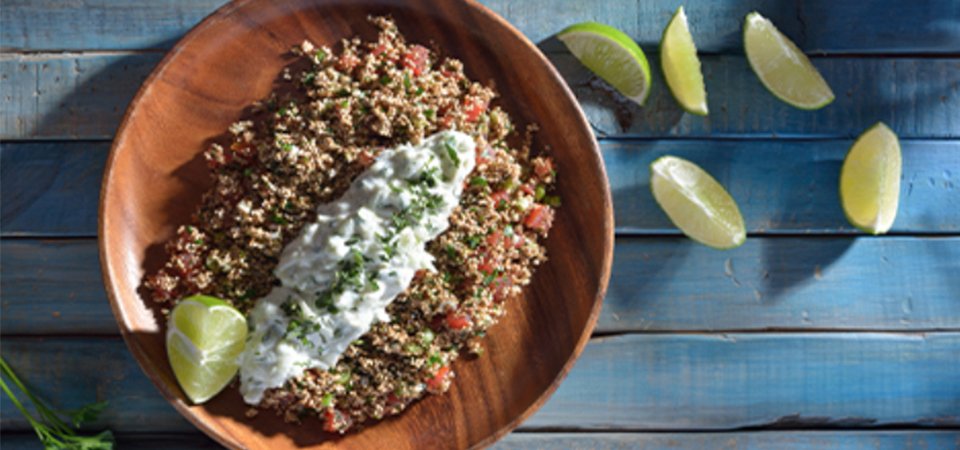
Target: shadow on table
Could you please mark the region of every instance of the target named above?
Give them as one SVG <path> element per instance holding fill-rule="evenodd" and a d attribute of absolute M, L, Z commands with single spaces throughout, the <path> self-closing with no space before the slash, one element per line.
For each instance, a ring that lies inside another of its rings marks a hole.
<path fill-rule="evenodd" d="M 683 118 L 684 112 L 674 100 L 668 90 L 660 72 L 658 54 L 651 52 L 647 53 L 650 66 L 653 86 L 644 106 L 639 105 L 623 96 L 604 81 L 592 73 L 567 51 L 554 35 L 536 44 L 561 75 L 577 99 L 597 137 L 600 138 L 633 132 L 640 126 L 644 130 L 652 129 L 662 132 L 667 132 Z"/>

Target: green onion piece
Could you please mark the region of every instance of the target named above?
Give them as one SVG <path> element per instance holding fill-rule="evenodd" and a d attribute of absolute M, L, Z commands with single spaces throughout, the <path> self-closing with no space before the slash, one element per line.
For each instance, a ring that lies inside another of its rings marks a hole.
<path fill-rule="evenodd" d="M 544 186 L 542 185 L 538 185 L 535 190 L 535 193 L 534 197 L 536 201 L 540 201 L 545 195 L 546 194 L 546 190 Z"/>
<path fill-rule="evenodd" d="M 321 403 L 322 407 L 328 407 L 332 406 L 334 397 L 332 393 L 328 393 L 323 396 Z"/>
<path fill-rule="evenodd" d="M 318 63 L 322 63 L 325 59 L 327 55 L 326 52 L 321 49 L 317 49 L 314 55 Z"/>

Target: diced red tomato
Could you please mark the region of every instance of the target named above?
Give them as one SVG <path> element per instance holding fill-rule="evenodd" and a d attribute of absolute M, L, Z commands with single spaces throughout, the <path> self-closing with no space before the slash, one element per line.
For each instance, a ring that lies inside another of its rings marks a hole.
<path fill-rule="evenodd" d="M 480 264 L 478 265 L 478 269 L 483 273 L 488 275 L 493 273 L 496 269 L 497 263 L 490 255 L 484 257 Z"/>
<path fill-rule="evenodd" d="M 503 233 L 498 230 L 487 236 L 486 241 L 489 247 L 493 247 L 497 245 L 500 241 Z"/>
<path fill-rule="evenodd" d="M 493 158 L 493 149 L 488 146 L 481 147 L 480 145 L 475 148 L 476 156 L 476 161 L 477 165 L 483 164 L 487 162 Z"/>
<path fill-rule="evenodd" d="M 324 422 L 323 427 L 324 431 L 335 433 L 342 433 L 352 426 L 352 419 L 341 411 L 335 408 L 327 408 L 323 413 Z"/>
<path fill-rule="evenodd" d="M 402 63 L 404 67 L 411 69 L 411 70 L 415 76 L 421 75 L 428 65 L 430 51 L 425 47 L 418 45 L 413 45 L 407 53 L 403 55 Z"/>
<path fill-rule="evenodd" d="M 446 323 L 447 327 L 453 330 L 461 330 L 466 328 L 470 326 L 472 322 L 470 318 L 467 314 L 459 313 L 455 311 L 449 311 L 446 316 Z"/>
<path fill-rule="evenodd" d="M 524 219 L 524 225 L 532 229 L 540 231 L 548 231 L 552 225 L 554 214 L 553 210 L 548 206 L 540 204 L 535 204 Z"/>
<path fill-rule="evenodd" d="M 552 160 L 545 158 L 537 158 L 532 161 L 535 175 L 541 179 L 545 179 L 552 174 L 554 169 Z"/>
<path fill-rule="evenodd" d="M 369 151 L 363 150 L 358 155 L 357 161 L 363 166 L 367 167 L 371 165 L 375 161 L 375 157 Z"/>
<path fill-rule="evenodd" d="M 491 194 L 491 200 L 493 201 L 495 208 L 499 209 L 499 208 L 506 206 L 506 202 L 508 201 L 509 197 L 509 193 L 505 190 L 501 190 Z"/>
<path fill-rule="evenodd" d="M 376 46 L 372 52 L 372 54 L 378 56 L 386 51 L 386 44 L 382 43 L 380 43 L 380 44 Z"/>
<path fill-rule="evenodd" d="M 344 71 L 350 71 L 355 67 L 361 62 L 359 58 L 352 54 L 344 54 L 339 57 L 336 65 L 339 70 Z"/>
<path fill-rule="evenodd" d="M 419 280 L 423 278 L 427 275 L 428 271 L 425 269 L 420 269 L 415 272 L 414 276 L 414 280 Z"/>
<path fill-rule="evenodd" d="M 493 294 L 494 301 L 499 302 L 506 300 L 510 293 L 510 291 L 513 285 L 513 281 L 510 277 L 503 275 L 495 278 L 491 284 L 491 287 Z"/>
<path fill-rule="evenodd" d="M 447 379 L 451 372 L 449 366 L 443 366 L 430 378 L 426 382 L 428 391 L 435 393 L 444 392 Z"/>
<path fill-rule="evenodd" d="M 534 195 L 535 193 L 535 188 L 529 184 L 522 184 L 519 189 L 524 193 L 528 195 Z"/>
<path fill-rule="evenodd" d="M 476 98 L 467 98 L 464 103 L 464 111 L 465 117 L 468 122 L 474 122 L 479 118 L 481 114 L 485 112 L 488 106 L 486 101 Z"/>

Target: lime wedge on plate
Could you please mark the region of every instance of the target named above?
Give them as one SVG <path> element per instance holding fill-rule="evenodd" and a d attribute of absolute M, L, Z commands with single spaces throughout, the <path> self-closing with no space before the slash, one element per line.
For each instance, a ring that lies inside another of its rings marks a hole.
<path fill-rule="evenodd" d="M 898 207 L 902 161 L 900 148 L 897 135 L 881 122 L 868 129 L 856 140 L 845 158 L 840 174 L 840 195 L 843 208 L 848 220 L 856 227 L 868 233 L 877 234 L 886 233 L 891 227 L 895 219 Z"/>
<path fill-rule="evenodd" d="M 676 12 L 664 31 L 660 46 L 660 55 L 662 68 L 667 84 L 678 103 L 688 112 L 699 115 L 707 115 L 708 111 L 704 81 L 701 69 L 701 64 L 697 56 L 697 50 L 688 26 L 687 18 L 681 5 Z"/>
<path fill-rule="evenodd" d="M 171 313 L 168 325 L 166 344 L 169 361 L 179 384 L 191 401 L 198 404 L 207 401 L 222 390 L 232 379 L 238 370 L 237 359 L 244 347 L 247 334 L 247 325 L 244 316 L 237 310 L 222 300 L 210 296 L 196 295 L 182 300 L 176 306 Z"/>
<path fill-rule="evenodd" d="M 664 156 L 651 163 L 651 187 L 654 198 L 676 226 L 689 237 L 708 246 L 719 249 L 728 249 L 737 247 L 745 241 L 746 236 L 744 222 L 736 203 L 725 189 L 712 177 L 698 166 L 686 160 L 671 156 Z"/>
<path fill-rule="evenodd" d="M 649 64 L 642 50 L 631 38 L 621 31 L 608 25 L 592 22 L 585 22 L 568 27 L 556 35 L 567 47 L 576 58 L 593 72 L 631 100 L 642 105 L 649 95 L 651 82 Z"/>
<path fill-rule="evenodd" d="M 811 110 L 822 108 L 833 101 L 834 94 L 824 79 L 799 48 L 776 28 L 773 23 L 755 11 L 746 16 L 743 33 L 745 52 L 750 65 L 765 87 L 774 95 L 783 101 L 797 108 Z"/>

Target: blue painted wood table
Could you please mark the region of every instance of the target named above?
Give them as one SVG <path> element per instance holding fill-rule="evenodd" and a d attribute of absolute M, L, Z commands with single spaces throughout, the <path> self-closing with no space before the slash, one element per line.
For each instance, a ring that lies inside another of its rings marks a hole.
<path fill-rule="evenodd" d="M 960 3 L 951 0 L 837 2 L 833 1 L 686 0 L 686 8 L 702 55 L 711 113 L 706 119 L 681 113 L 655 72 L 653 94 L 645 108 L 628 105 L 582 68 L 552 36 L 565 25 L 593 19 L 620 27 L 652 53 L 677 1 L 485 0 L 486 4 L 540 44 L 577 94 L 600 139 L 615 201 L 617 236 L 613 274 L 596 334 L 565 382 L 543 409 L 497 445 L 501 448 L 960 448 Z M 2 355 L 44 396 L 65 409 L 101 399 L 111 403 L 93 429 L 114 429 L 123 448 L 215 448 L 160 397 L 132 359 L 118 334 L 102 288 L 95 239 L 99 182 L 111 137 L 130 98 L 164 51 L 223 0 L 7 0 L 1 5 L 0 132 L 2 139 Z M 690 158 L 715 175 L 740 203 L 750 235 L 745 245 L 730 252 L 713 251 L 683 239 L 654 204 L 648 189 L 648 163 L 666 153 Z M 838 170 L 854 136 L 881 119 L 902 138 L 904 166 L 899 217 L 890 235 L 864 236 L 846 223 L 837 196 Z M 750 70 L 741 51 L 741 17 L 755 8 L 769 17 L 808 54 L 838 95 L 835 103 L 815 113 L 792 109 L 765 91 Z M 4 397 L 0 417 L 3 449 L 39 448 L 28 426 Z"/>

